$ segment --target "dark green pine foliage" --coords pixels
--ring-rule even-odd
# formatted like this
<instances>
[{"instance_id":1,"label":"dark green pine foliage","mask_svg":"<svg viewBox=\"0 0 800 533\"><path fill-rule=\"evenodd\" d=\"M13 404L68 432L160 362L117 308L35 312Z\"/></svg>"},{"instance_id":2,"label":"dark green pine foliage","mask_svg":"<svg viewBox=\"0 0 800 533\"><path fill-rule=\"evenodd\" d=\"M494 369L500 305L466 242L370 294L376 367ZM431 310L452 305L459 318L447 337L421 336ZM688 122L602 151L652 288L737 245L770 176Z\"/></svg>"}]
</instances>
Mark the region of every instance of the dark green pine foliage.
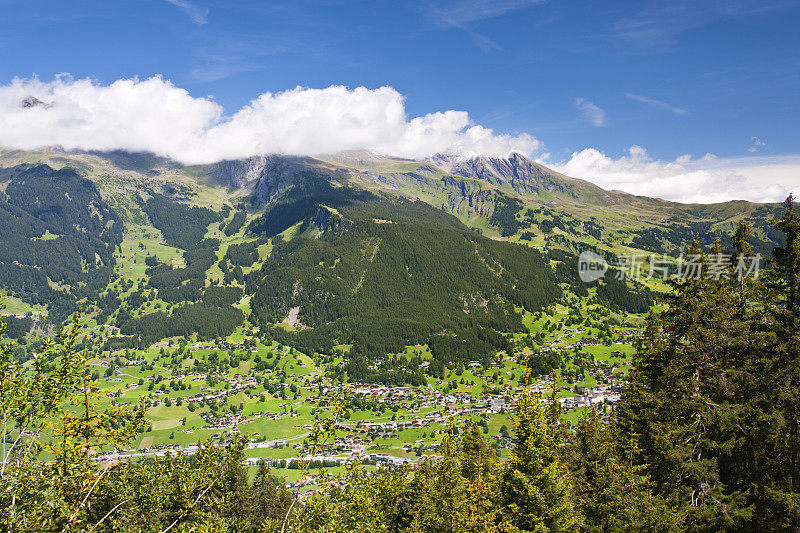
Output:
<instances>
[{"instance_id":1,"label":"dark green pine foliage","mask_svg":"<svg viewBox=\"0 0 800 533\"><path fill-rule=\"evenodd\" d=\"M278 480L270 474L270 469L263 460L259 465L251 488L252 506L251 510L253 524L262 524L266 523L277 524L282 521L291 503L292 495L282 483L278 488Z\"/></svg>"},{"instance_id":2,"label":"dark green pine foliage","mask_svg":"<svg viewBox=\"0 0 800 533\"><path fill-rule=\"evenodd\" d=\"M224 307L237 303L243 297L243 292L242 288L233 286L229 287L221 286L210 286L205 289L202 299L203 302L211 306Z\"/></svg>"},{"instance_id":3,"label":"dark green pine foliage","mask_svg":"<svg viewBox=\"0 0 800 533\"><path fill-rule=\"evenodd\" d=\"M201 299L205 285L206 272L217 259L216 252L220 244L218 239L205 239L188 248L184 253L185 268L174 268L169 265L157 261L146 269L146 273L149 277L148 285L158 291L158 296L165 301L173 303L192 302Z\"/></svg>"},{"instance_id":4,"label":"dark green pine foliage","mask_svg":"<svg viewBox=\"0 0 800 533\"><path fill-rule=\"evenodd\" d=\"M611 309L631 313L647 313L654 301L650 290L631 280L625 279L620 272L614 269L610 269L606 274L602 283L600 283L597 289L597 298ZM632 289L629 284L637 288Z\"/></svg>"},{"instance_id":5,"label":"dark green pine foliage","mask_svg":"<svg viewBox=\"0 0 800 533\"><path fill-rule=\"evenodd\" d=\"M668 309L659 315L651 314L635 359L629 388L619 409L619 439L636 442L635 462L654 481L656 495L683 508L683 527L688 530L761 531L800 531L800 361L798 330L800 323L800 221L791 197L775 226L785 237L785 245L775 248L772 268L759 279L739 278L737 254L751 255L750 228L741 221L732 239L733 247L727 269L728 279L705 276L674 283L674 293L667 298ZM695 241L688 253L700 255L704 273L713 273L712 265L720 262L719 246L704 254Z\"/></svg>"},{"instance_id":6,"label":"dark green pine foliage","mask_svg":"<svg viewBox=\"0 0 800 533\"><path fill-rule=\"evenodd\" d=\"M200 241L206 233L208 225L221 219L219 214L205 207L191 206L157 192L148 191L149 198L139 203L147 214L153 226L160 230L166 243L179 248L188 249Z\"/></svg>"},{"instance_id":7,"label":"dark green pine foliage","mask_svg":"<svg viewBox=\"0 0 800 533\"><path fill-rule=\"evenodd\" d=\"M232 306L220 307L200 302L178 306L170 312L160 311L129 319L119 325L122 334L138 341L136 345L145 347L160 339L178 336L189 338L196 333L200 339L210 339L229 336L244 320L244 316L241 310Z\"/></svg>"},{"instance_id":8,"label":"dark green pine foliage","mask_svg":"<svg viewBox=\"0 0 800 533\"><path fill-rule=\"evenodd\" d=\"M509 197L499 193L495 197L495 202L494 209L488 222L499 229L501 237L507 237L516 234L523 225L516 217L522 206L522 202L518 199Z\"/></svg>"},{"instance_id":9,"label":"dark green pine foliage","mask_svg":"<svg viewBox=\"0 0 800 533\"><path fill-rule=\"evenodd\" d=\"M339 342L351 344L349 377L360 378L370 358L401 351L406 344L429 344L438 361L482 359L508 345L505 337L497 333L523 329L515 306L535 310L556 301L562 294L545 259L533 249L487 239L465 228L456 218L422 203L374 195L344 187L335 188L322 180L293 189L250 228L271 236L297 223L302 234L287 242L275 238L273 251L260 269L246 276L246 292L251 295L252 321L262 326L283 321L296 306L303 329L291 334L276 330L281 339L308 350L322 351Z\"/></svg>"},{"instance_id":10,"label":"dark green pine foliage","mask_svg":"<svg viewBox=\"0 0 800 533\"><path fill-rule=\"evenodd\" d=\"M230 335L245 319L241 310L231 306L242 298L243 292L240 287L205 286L206 272L217 259L216 250L219 246L218 239L204 239L184 251L185 268L174 268L153 258L146 272L150 278L147 285L156 290L161 299L179 305L169 312L159 311L136 317L131 316L131 312L141 303L129 297L127 303L132 309L123 308L117 316L116 322L122 333L138 344L146 346L160 339L175 336L189 337L196 332L200 338L215 338Z\"/></svg>"},{"instance_id":11,"label":"dark green pine foliage","mask_svg":"<svg viewBox=\"0 0 800 533\"><path fill-rule=\"evenodd\" d=\"M229 245L225 255L224 260L235 266L250 266L259 260L258 246L267 242L264 238L262 243L261 239L242 243L234 243Z\"/></svg>"},{"instance_id":12,"label":"dark green pine foliage","mask_svg":"<svg viewBox=\"0 0 800 533\"><path fill-rule=\"evenodd\" d=\"M762 306L769 311L764 318L776 335L773 352L767 357L759 357L764 377L760 391L758 436L764 440L756 449L760 452L756 459L763 472L758 477L757 501L765 510L755 521L763 528L800 531L800 217L792 196L785 201L783 214L774 227L784 235L784 244L773 249L772 269L765 276L766 294Z\"/></svg>"},{"instance_id":13,"label":"dark green pine foliage","mask_svg":"<svg viewBox=\"0 0 800 533\"><path fill-rule=\"evenodd\" d=\"M15 167L4 191L0 193L0 285L13 294L33 303L47 305L51 320L58 321L66 317L75 307L79 299L95 299L110 281L115 264L114 249L122 240L122 220L101 197L94 183L80 176L72 169L55 170L47 165ZM50 282L58 283L62 287L54 288Z\"/></svg>"},{"instance_id":14,"label":"dark green pine foliage","mask_svg":"<svg viewBox=\"0 0 800 533\"><path fill-rule=\"evenodd\" d=\"M245 225L246 221L246 213L243 211L237 211L232 218L228 223L224 225L224 232L226 236L231 236L235 234Z\"/></svg>"},{"instance_id":15,"label":"dark green pine foliage","mask_svg":"<svg viewBox=\"0 0 800 533\"><path fill-rule=\"evenodd\" d=\"M686 278L673 284L674 294L668 298L669 309L658 316L651 314L634 362L635 369L631 374L631 384L622 409L623 429L628 423L641 448L640 458L659 488L661 495L688 508L687 525L703 528L713 524L713 528L738 528L750 518L748 509L737 504L740 493L735 485L728 486L728 469L735 471L742 445L736 429L747 410L747 360L752 351L748 324L739 313L735 283L705 278L704 272L700 279ZM700 262L705 272L712 263L695 242L688 253L701 256Z\"/></svg>"},{"instance_id":16,"label":"dark green pine foliage","mask_svg":"<svg viewBox=\"0 0 800 533\"><path fill-rule=\"evenodd\" d=\"M18 318L11 316L5 316L4 321L6 322L7 328L6 334L9 338L18 339L30 332L33 326L33 321L32 317L28 316L22 318Z\"/></svg>"},{"instance_id":17,"label":"dark green pine foliage","mask_svg":"<svg viewBox=\"0 0 800 533\"><path fill-rule=\"evenodd\" d=\"M537 397L528 392L524 392L518 396L514 417L515 428L514 447L510 452L506 467L503 472L500 490L504 517L520 531L534 531L565 532L578 530L582 524L582 517L576 508L572 480L562 459L560 449L565 434L558 424L559 414L557 401L550 403L546 410Z\"/></svg>"},{"instance_id":18,"label":"dark green pine foliage","mask_svg":"<svg viewBox=\"0 0 800 533\"><path fill-rule=\"evenodd\" d=\"M591 531L636 532L643 531L680 531L680 513L668 504L663 497L654 494L655 485L645 472L645 466L633 463L637 451L635 439L623 443L613 434L618 426L605 424L593 409L578 424L574 435L565 450L575 483L577 506L584 518L584 530Z\"/></svg>"}]
</instances>

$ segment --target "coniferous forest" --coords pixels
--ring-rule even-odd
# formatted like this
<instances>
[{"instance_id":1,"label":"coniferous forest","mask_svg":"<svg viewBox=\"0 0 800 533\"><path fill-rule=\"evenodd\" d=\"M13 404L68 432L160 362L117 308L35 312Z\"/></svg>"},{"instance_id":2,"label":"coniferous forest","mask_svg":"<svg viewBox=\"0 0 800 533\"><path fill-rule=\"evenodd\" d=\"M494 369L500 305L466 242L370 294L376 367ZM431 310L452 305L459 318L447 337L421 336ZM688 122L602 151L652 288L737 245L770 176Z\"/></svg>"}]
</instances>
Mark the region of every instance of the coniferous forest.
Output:
<instances>
[{"instance_id":1,"label":"coniferous forest","mask_svg":"<svg viewBox=\"0 0 800 533\"><path fill-rule=\"evenodd\" d=\"M178 454L120 461L97 460L101 451L125 445L142 427L147 406L99 408L99 388L87 371L87 356L80 343L80 312L22 364L13 358L14 344L3 337L0 364L0 402L4 427L1 520L6 531L749 531L800 531L800 217L790 196L774 226L784 239L773 251L769 267L757 279L734 276L673 280L662 312L650 312L634 355L629 384L617 406L607 416L590 409L573 427L563 424L557 399L539 396L522 386L514 398L510 451L501 459L476 424L448 425L439 454L415 464L367 471L356 462L341 471L334 483L302 497L272 476L264 462L251 477L242 465L244 438L206 441L193 455ZM347 416L350 398L333 390L327 397L328 416L317 419L307 437L312 447L323 445ZM750 226L739 221L729 250L717 243L705 248L695 241L690 250L707 264L714 258L750 254ZM227 303L228 295L214 292L208 305ZM46 443L35 438L47 429L52 438ZM732 275L738 266L732 259L727 266Z\"/></svg>"}]
</instances>

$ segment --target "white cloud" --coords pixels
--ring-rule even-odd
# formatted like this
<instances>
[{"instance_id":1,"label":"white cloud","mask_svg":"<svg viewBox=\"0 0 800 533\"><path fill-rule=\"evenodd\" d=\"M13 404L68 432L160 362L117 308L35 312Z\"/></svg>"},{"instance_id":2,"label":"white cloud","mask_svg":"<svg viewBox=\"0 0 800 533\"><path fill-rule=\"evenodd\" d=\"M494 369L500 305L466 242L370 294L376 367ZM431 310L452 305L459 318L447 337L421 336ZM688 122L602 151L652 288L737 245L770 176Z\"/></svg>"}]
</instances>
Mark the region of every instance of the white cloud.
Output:
<instances>
[{"instance_id":1,"label":"white cloud","mask_svg":"<svg viewBox=\"0 0 800 533\"><path fill-rule=\"evenodd\" d=\"M593 103L583 98L575 98L574 103L581 113L584 118L597 127L604 126L606 123L606 112Z\"/></svg>"},{"instance_id":2,"label":"white cloud","mask_svg":"<svg viewBox=\"0 0 800 533\"><path fill-rule=\"evenodd\" d=\"M672 112L676 114L685 115L688 113L685 109L679 108L671 105L665 102L659 100L646 97L646 96L634 94L626 94L627 98L641 103L653 105Z\"/></svg>"},{"instance_id":3,"label":"white cloud","mask_svg":"<svg viewBox=\"0 0 800 533\"><path fill-rule=\"evenodd\" d=\"M528 156L541 148L540 141L528 134L495 134L492 130L472 123L466 112L449 110L410 119L406 116L403 96L390 86L374 89L333 86L323 89L298 88L278 93L264 93L229 117L211 97L197 98L159 77L144 80L123 79L106 86L87 79L77 80L63 74L50 83L35 79L15 79L8 85L0 86L0 146L23 149L57 146L67 149L148 151L186 163L205 163L269 153L312 155L349 149L366 148L397 156L421 158L440 153L505 157L514 151ZM23 108L20 103L30 95L50 105Z\"/></svg>"},{"instance_id":4,"label":"white cloud","mask_svg":"<svg viewBox=\"0 0 800 533\"><path fill-rule=\"evenodd\" d=\"M748 152L753 153L757 152L762 147L766 146L766 143L758 137L753 136L755 137L751 137L751 139L752 145L748 148Z\"/></svg>"},{"instance_id":5,"label":"white cloud","mask_svg":"<svg viewBox=\"0 0 800 533\"><path fill-rule=\"evenodd\" d=\"M792 189L800 189L800 156L748 158L719 158L710 154L695 160L689 154L679 157L673 161L653 160L641 146L631 146L628 155L614 159L593 148L589 148L573 153L569 161L551 165L555 169L565 174L590 181L604 188L621 190L633 194L683 202L711 203L739 199L761 202L781 202Z\"/></svg>"},{"instance_id":6,"label":"white cloud","mask_svg":"<svg viewBox=\"0 0 800 533\"><path fill-rule=\"evenodd\" d=\"M106 86L87 79L75 80L65 74L48 83L35 79L15 79L7 85L0 85L0 146L27 150L56 145L66 149L147 151L188 164L206 163L272 153L311 155L363 148L391 155L421 159L440 153L468 156L479 155L504 157L513 152L547 158L538 139L526 133L513 135L496 133L473 122L465 111L448 110L411 118L406 115L404 97L390 86L374 89L333 86L323 89L298 88L276 93L265 93L229 116L212 97L199 98L159 77L144 80L123 79ZM627 155L615 159L591 147L572 154L570 160L550 165L567 175L589 180L605 188L685 202L715 202L741 198L753 201L780 201L791 191L800 192L800 156L754 156L739 158L719 158L709 155L696 160L686 154L672 161L653 160L642 147L632 146ZM603 111L584 99L576 99L576 105L585 109L596 125L605 122ZM753 137L753 147L766 146L760 138ZM21 103L31 95L28 108Z\"/></svg>"},{"instance_id":7,"label":"white cloud","mask_svg":"<svg viewBox=\"0 0 800 533\"><path fill-rule=\"evenodd\" d=\"M203 25L207 23L209 10L186 0L166 0L167 2L180 8L192 19L192 21L199 25Z\"/></svg>"}]
</instances>

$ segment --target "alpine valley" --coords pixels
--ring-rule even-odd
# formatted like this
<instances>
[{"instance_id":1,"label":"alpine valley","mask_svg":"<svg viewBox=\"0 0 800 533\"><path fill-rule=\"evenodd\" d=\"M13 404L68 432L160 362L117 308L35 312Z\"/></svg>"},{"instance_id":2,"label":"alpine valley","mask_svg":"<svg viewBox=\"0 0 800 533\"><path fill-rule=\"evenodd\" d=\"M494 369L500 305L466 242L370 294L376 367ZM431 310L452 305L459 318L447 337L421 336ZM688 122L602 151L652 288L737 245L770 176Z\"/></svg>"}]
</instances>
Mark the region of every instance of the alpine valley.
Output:
<instances>
[{"instance_id":1,"label":"alpine valley","mask_svg":"<svg viewBox=\"0 0 800 533\"><path fill-rule=\"evenodd\" d=\"M605 190L577 177L566 176L515 153L505 159L440 155L424 161L401 159L361 150L314 157L265 156L191 167L147 153L0 150L0 285L5 291L6 336L16 340L12 358L29 370L65 321L77 320L82 333L71 341L85 353L89 375L101 385L101 409L149 404L145 421L129 447L106 446L103 458L111 459L198 452L200 442L247 435L244 458L250 465L263 464L290 488L317 491L355 459L374 471L376 464L400 465L445 454L454 430L469 420L502 459L513 444L511 407L523 386L553 397L565 425L574 425L590 411L608 417L628 385L633 359L650 310L665 310L672 288L654 270L664 264L674 274L678 257L691 246L722 250L745 246L766 258L785 241L772 222L784 212L781 205L736 201L712 205L682 204ZM324 445L319 445L316 422L330 413L329 394L338 390L350 394L350 409ZM579 278L578 255L588 249L611 265L603 278L586 284ZM631 276L629 257L639 257L642 276ZM743 219L750 224L750 233L732 239ZM40 437L45 446L57 436L45 427ZM307 471L301 459L314 452Z\"/></svg>"}]
</instances>

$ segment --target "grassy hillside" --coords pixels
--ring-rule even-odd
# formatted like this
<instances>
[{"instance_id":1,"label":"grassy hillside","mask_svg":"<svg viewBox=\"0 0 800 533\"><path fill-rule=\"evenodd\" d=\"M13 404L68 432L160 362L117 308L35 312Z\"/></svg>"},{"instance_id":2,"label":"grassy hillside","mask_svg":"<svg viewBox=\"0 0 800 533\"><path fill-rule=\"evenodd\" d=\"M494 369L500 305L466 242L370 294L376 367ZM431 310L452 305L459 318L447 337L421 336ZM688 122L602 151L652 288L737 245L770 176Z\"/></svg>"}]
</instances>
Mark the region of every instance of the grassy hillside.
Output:
<instances>
[{"instance_id":1,"label":"grassy hillside","mask_svg":"<svg viewBox=\"0 0 800 533\"><path fill-rule=\"evenodd\" d=\"M737 201L707 206L679 204L605 191L585 181L564 176L518 155L505 159L411 161L357 151L316 158L265 157L191 168L147 154L105 153L68 153L48 149L32 152L0 150L0 209L8 230L0 238L0 283L12 294L17 309L32 309L58 320L84 298L97 321L125 329L122 342L132 346L193 328L202 335L217 335L248 324L269 328L315 347L328 347L337 342L355 346L353 352L373 356L388 349L399 349L401 335L423 344L434 334L481 327L511 331L520 326L517 314L508 311L513 305L534 310L550 301L558 291L536 250L566 252L550 263L567 265L579 251L592 248L611 259L628 253L676 255L696 235L706 244L719 237L725 242L738 218L749 218L755 227L752 245L765 256L780 239L768 224L777 207ZM246 291L237 301L211 306L203 297L211 285ZM223 329L209 328L209 316L223 308L227 317ZM160 334L140 335L147 324L157 324ZM387 309L396 320L386 320Z\"/></svg>"}]
</instances>

